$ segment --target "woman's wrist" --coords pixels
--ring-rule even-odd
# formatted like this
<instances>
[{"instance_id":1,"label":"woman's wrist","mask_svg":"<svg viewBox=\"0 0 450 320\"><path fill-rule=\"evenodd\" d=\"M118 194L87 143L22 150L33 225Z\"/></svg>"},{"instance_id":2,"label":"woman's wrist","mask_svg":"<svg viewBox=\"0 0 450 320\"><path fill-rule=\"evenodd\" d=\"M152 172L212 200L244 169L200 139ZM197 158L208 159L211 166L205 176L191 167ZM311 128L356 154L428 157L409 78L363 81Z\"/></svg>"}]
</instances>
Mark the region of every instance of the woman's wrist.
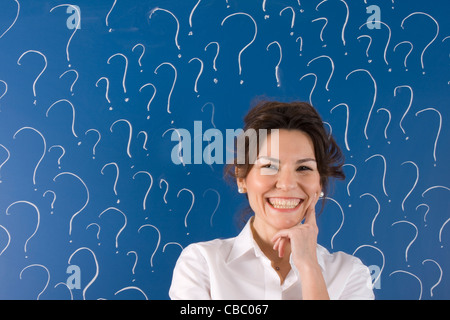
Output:
<instances>
[{"instance_id":1,"label":"woman's wrist","mask_svg":"<svg viewBox=\"0 0 450 320\"><path fill-rule=\"evenodd\" d=\"M302 261L297 261L293 260L294 264L300 274L315 273L320 272L321 274L321 269L319 263L316 261L308 261L310 262Z\"/></svg>"},{"instance_id":2,"label":"woman's wrist","mask_svg":"<svg viewBox=\"0 0 450 320\"><path fill-rule=\"evenodd\" d=\"M318 262L312 262L308 263L303 262L296 264L302 284L302 295L303 299L308 300L330 300L328 293L325 281L323 276L322 271Z\"/></svg>"}]
</instances>

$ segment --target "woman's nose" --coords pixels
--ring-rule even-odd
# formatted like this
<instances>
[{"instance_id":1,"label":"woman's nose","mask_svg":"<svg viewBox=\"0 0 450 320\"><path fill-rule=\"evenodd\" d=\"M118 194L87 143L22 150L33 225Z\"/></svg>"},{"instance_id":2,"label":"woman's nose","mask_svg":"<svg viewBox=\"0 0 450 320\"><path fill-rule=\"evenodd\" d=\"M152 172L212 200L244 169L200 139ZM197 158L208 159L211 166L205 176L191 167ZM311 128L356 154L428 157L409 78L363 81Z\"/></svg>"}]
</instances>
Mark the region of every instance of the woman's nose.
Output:
<instances>
[{"instance_id":1,"label":"woman's nose","mask_svg":"<svg viewBox=\"0 0 450 320\"><path fill-rule=\"evenodd\" d=\"M286 170L280 170L277 177L276 188L283 190L290 190L297 187L297 182L295 177L296 176Z\"/></svg>"}]
</instances>

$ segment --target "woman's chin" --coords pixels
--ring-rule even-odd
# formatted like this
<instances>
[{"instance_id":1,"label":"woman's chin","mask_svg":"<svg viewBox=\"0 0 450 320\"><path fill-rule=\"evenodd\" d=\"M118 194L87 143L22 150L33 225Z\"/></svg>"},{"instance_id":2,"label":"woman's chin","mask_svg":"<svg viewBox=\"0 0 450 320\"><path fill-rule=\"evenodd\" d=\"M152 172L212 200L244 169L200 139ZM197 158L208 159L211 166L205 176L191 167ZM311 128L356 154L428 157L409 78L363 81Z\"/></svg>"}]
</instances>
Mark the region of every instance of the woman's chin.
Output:
<instances>
[{"instance_id":1,"label":"woman's chin","mask_svg":"<svg viewBox=\"0 0 450 320\"><path fill-rule=\"evenodd\" d=\"M268 204L267 212L267 217L271 222L272 226L278 230L289 229L297 225L301 222L303 216L300 211L300 208L297 208L297 210L276 210Z\"/></svg>"},{"instance_id":2,"label":"woman's chin","mask_svg":"<svg viewBox=\"0 0 450 320\"><path fill-rule=\"evenodd\" d=\"M301 221L299 218L295 217L287 217L279 216L279 215L275 217L274 216L270 217L270 223L275 229L280 230L289 229L298 225Z\"/></svg>"}]
</instances>

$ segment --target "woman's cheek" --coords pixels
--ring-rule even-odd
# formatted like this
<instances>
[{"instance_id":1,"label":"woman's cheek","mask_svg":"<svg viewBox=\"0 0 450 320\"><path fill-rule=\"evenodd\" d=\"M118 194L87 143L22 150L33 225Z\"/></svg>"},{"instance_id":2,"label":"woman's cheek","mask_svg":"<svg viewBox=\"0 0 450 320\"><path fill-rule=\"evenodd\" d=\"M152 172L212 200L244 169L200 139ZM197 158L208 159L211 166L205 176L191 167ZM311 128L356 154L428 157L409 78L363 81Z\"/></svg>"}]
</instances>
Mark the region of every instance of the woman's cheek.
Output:
<instances>
[{"instance_id":1,"label":"woman's cheek","mask_svg":"<svg viewBox=\"0 0 450 320\"><path fill-rule=\"evenodd\" d=\"M320 179L320 175L317 173L312 173L314 174L310 174L299 177L299 184L302 186L309 196L314 196L315 194L316 193L321 191Z\"/></svg>"}]
</instances>

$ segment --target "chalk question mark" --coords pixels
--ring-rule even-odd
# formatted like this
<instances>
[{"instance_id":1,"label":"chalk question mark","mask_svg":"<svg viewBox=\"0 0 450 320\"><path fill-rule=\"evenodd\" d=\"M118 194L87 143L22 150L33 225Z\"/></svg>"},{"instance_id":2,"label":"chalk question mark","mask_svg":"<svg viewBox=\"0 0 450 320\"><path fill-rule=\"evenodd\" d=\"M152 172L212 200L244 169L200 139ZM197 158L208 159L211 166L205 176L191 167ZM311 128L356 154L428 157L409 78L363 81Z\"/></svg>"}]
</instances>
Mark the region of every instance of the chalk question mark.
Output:
<instances>
[{"instance_id":1,"label":"chalk question mark","mask_svg":"<svg viewBox=\"0 0 450 320\"><path fill-rule=\"evenodd\" d=\"M311 63L312 62L318 59L324 58L329 60L330 62L331 70L330 75L326 84L325 88L328 92L329 90L329 84L333 76L335 68L335 66L334 62L331 57L324 55L317 57L312 59L307 65L309 67Z\"/></svg>"},{"instance_id":2,"label":"chalk question mark","mask_svg":"<svg viewBox=\"0 0 450 320\"><path fill-rule=\"evenodd\" d=\"M86 292L95 281L97 278L99 274L99 267L96 255L95 254L92 250L86 247L80 247L71 254L68 260L68 264L71 265L71 261L74 255L83 250L88 250L86 251L90 252L94 259L95 265L95 274L94 276L82 291L84 301L85 299L86 301Z\"/></svg>"},{"instance_id":3,"label":"chalk question mark","mask_svg":"<svg viewBox=\"0 0 450 320\"><path fill-rule=\"evenodd\" d=\"M44 266L40 264L32 264L22 269L22 270L19 275L19 277L22 281L22 275L25 270L29 268L36 267L42 268L46 271L47 275L47 280L45 285L42 291L38 294L37 299L38 301L40 298L40 297L44 292L47 288L50 281L50 273L47 267Z\"/></svg>"},{"instance_id":4,"label":"chalk question mark","mask_svg":"<svg viewBox=\"0 0 450 320\"><path fill-rule=\"evenodd\" d=\"M240 12L236 13L234 13L229 15L222 20L221 26L223 26L226 20L227 20L231 17L239 15L241 15L249 17L252 21L254 25L254 34L252 40L245 46L240 50L238 57L239 71L239 75L242 75L242 71L241 58L242 54L255 40L257 36L258 31L257 24L253 17L246 13ZM241 79L240 84L242 84L245 82Z\"/></svg>"},{"instance_id":5,"label":"chalk question mark","mask_svg":"<svg viewBox=\"0 0 450 320\"><path fill-rule=\"evenodd\" d=\"M158 234L158 239L156 247L153 252L150 259L150 264L153 269L153 260L154 256L156 253L159 247L161 239L161 234L158 228L153 225L149 224L144 224L146 225L142 225L138 230L138 233L140 233L140 232L143 228L150 227L156 230Z\"/></svg>"},{"instance_id":6,"label":"chalk question mark","mask_svg":"<svg viewBox=\"0 0 450 320\"><path fill-rule=\"evenodd\" d=\"M93 226L97 227L97 232L96 237L98 241L99 239L101 229L100 225L99 225L96 223L93 223L89 224L86 228L86 230L91 227ZM100 246L100 243L97 244Z\"/></svg>"},{"instance_id":7,"label":"chalk question mark","mask_svg":"<svg viewBox=\"0 0 450 320\"><path fill-rule=\"evenodd\" d=\"M13 0L16 2L17 6L17 11L16 16L14 20L10 26L0 35L0 39L13 27L17 20L19 16L20 12L20 4L18 0Z\"/></svg>"},{"instance_id":8,"label":"chalk question mark","mask_svg":"<svg viewBox=\"0 0 450 320\"><path fill-rule=\"evenodd\" d=\"M143 208L144 212L146 210L146 206L147 198L152 187L153 183L153 178L151 174L149 172L145 171L139 171L133 175L133 179L135 179L136 175L141 174L146 174L150 179L150 184L148 188L144 197L143 204Z\"/></svg>"},{"instance_id":9,"label":"chalk question mark","mask_svg":"<svg viewBox=\"0 0 450 320\"><path fill-rule=\"evenodd\" d=\"M207 45L206 45L204 50L207 51L208 47L212 44L216 45L216 52L215 56L213 60L213 67L214 71L217 71L216 62L218 56L220 51L220 46L218 42L211 42ZM218 79L216 78L214 78L213 81L216 85L218 83Z\"/></svg>"},{"instance_id":10,"label":"chalk question mark","mask_svg":"<svg viewBox=\"0 0 450 320\"><path fill-rule=\"evenodd\" d=\"M109 98L109 79L105 77L101 77L96 83L96 87L98 87L99 82L102 80L104 80L106 83L106 90L105 97L108 102L108 103L112 103L111 102ZM111 106L109 110L113 110L113 109Z\"/></svg>"},{"instance_id":11,"label":"chalk question mark","mask_svg":"<svg viewBox=\"0 0 450 320\"><path fill-rule=\"evenodd\" d=\"M27 250L28 242L34 237L38 230L40 225L40 212L38 208L35 204L28 201L16 201L8 206L6 210L6 215L10 215L9 211L12 206L19 204L26 204L31 206L35 209L37 217L37 221L35 230L34 231L31 236L27 239L24 245L24 252L27 253ZM28 256L25 256L25 258L28 258Z\"/></svg>"},{"instance_id":12,"label":"chalk question mark","mask_svg":"<svg viewBox=\"0 0 450 320\"><path fill-rule=\"evenodd\" d=\"M397 86L394 90L394 97L398 96L397 95L397 90L402 88L406 88L409 89L410 93L410 99L409 104L401 119L399 123L399 125L404 134L406 134L404 129L402 125L402 123L404 119L409 111L412 105L412 103L414 99L414 94L413 90L410 86L406 85L401 85L403 86ZM410 139L408 138L410 137L406 137L406 140Z\"/></svg>"},{"instance_id":13,"label":"chalk question mark","mask_svg":"<svg viewBox=\"0 0 450 320\"><path fill-rule=\"evenodd\" d=\"M402 202L402 210L405 211L404 205L406 200L411 194L415 188L418 182L419 178L419 168L416 163L415 163L411 161L405 161L407 162L403 162L402 165L407 164L407 163L411 164L415 167L416 171L416 177L415 182L413 186L408 193L404 198Z\"/></svg>"},{"instance_id":14,"label":"chalk question mark","mask_svg":"<svg viewBox=\"0 0 450 320\"><path fill-rule=\"evenodd\" d=\"M186 188L182 188L177 194L177 198L179 198L180 193L183 191L185 191L191 194L192 198L192 201L190 207L185 216L184 223L186 228L188 227L187 224L187 220L188 216L192 209L195 201L195 197L194 193L190 190ZM189 235L189 233L186 234Z\"/></svg>"},{"instance_id":15,"label":"chalk question mark","mask_svg":"<svg viewBox=\"0 0 450 320\"><path fill-rule=\"evenodd\" d=\"M392 36L392 31L389 25L388 26L385 22L379 21L374 21L384 26L388 29L388 39L385 46L384 53L384 60L387 66L389 64L387 60L387 55L388 47L389 47ZM360 26L359 29L361 30L364 26L368 26L370 24L374 22L372 21L367 21L367 22ZM389 69L389 72L393 70Z\"/></svg>"},{"instance_id":16,"label":"chalk question mark","mask_svg":"<svg viewBox=\"0 0 450 320\"><path fill-rule=\"evenodd\" d=\"M278 46L279 50L279 60L276 66L275 67L275 76L277 83L277 87L279 87L281 86L280 82L279 71L279 67L281 63L282 59L282 50L281 45L276 41L272 41L266 48L266 50L269 51L269 47L272 45L276 44Z\"/></svg>"},{"instance_id":17,"label":"chalk question mark","mask_svg":"<svg viewBox=\"0 0 450 320\"><path fill-rule=\"evenodd\" d=\"M214 121L215 105L211 102L206 102L208 103L205 103L201 109L202 112L204 112L204 110L205 106L210 105L211 105L211 120L210 120L213 127L216 128L216 124L215 126Z\"/></svg>"},{"instance_id":18,"label":"chalk question mark","mask_svg":"<svg viewBox=\"0 0 450 320\"><path fill-rule=\"evenodd\" d=\"M95 129L90 129L86 131L85 134L86 136L89 132L93 132L97 133L98 137L98 138L95 144L94 145L92 150L93 154L93 159L95 159L96 149L96 148L99 143L101 139L101 135L99 131Z\"/></svg>"},{"instance_id":19,"label":"chalk question mark","mask_svg":"<svg viewBox=\"0 0 450 320\"><path fill-rule=\"evenodd\" d=\"M47 58L46 57L42 52L34 50L29 50L25 52L19 57L19 58L17 62L18 65L21 65L21 60L25 55L30 53L34 53L38 54L43 57L45 65L44 66L44 67L39 74L35 79L33 83L33 93L35 100L34 99L34 104L35 106L37 102L36 97L36 84L46 69L48 64L47 62Z\"/></svg>"},{"instance_id":20,"label":"chalk question mark","mask_svg":"<svg viewBox=\"0 0 450 320\"><path fill-rule=\"evenodd\" d=\"M134 264L132 268L132 274L135 275L135 269L138 262L138 255L136 251L129 251L128 253L127 251L127 256L131 253L135 255L135 260ZM135 279L133 279L132 282L135 282Z\"/></svg>"},{"instance_id":21,"label":"chalk question mark","mask_svg":"<svg viewBox=\"0 0 450 320\"><path fill-rule=\"evenodd\" d=\"M343 25L341 29L341 38L344 46L346 45L345 34L346 27L348 23L349 17L350 11L349 13L349 8L347 4L344 0L339 0L345 5L346 9L346 17ZM328 1L329 0L323 0L316 6L315 10L318 11L319 6ZM321 19L325 19L326 21L325 25L322 30L321 34L321 38L322 36L323 31L326 26L328 22L329 21L325 18L319 18ZM315 19L318 20L320 19Z\"/></svg>"},{"instance_id":22,"label":"chalk question mark","mask_svg":"<svg viewBox=\"0 0 450 320\"><path fill-rule=\"evenodd\" d=\"M166 9L162 9L162 8L157 7L153 9L152 9L149 16L149 19L151 19L153 14L157 11L162 11L168 13L175 19L177 26L177 28L174 40L175 40L175 43L179 51L181 50L181 49L178 43L178 38L180 26L179 22L176 16L170 11ZM179 54L178 57L181 58L181 54Z\"/></svg>"},{"instance_id":23,"label":"chalk question mark","mask_svg":"<svg viewBox=\"0 0 450 320\"><path fill-rule=\"evenodd\" d=\"M393 272L388 276L392 276L394 274L401 273L406 274L413 277L419 282L420 288L420 292L418 300L422 300L423 288L422 282L418 276L410 272L402 270L397 270Z\"/></svg>"},{"instance_id":24,"label":"chalk question mark","mask_svg":"<svg viewBox=\"0 0 450 320\"><path fill-rule=\"evenodd\" d=\"M195 11L202 0L198 0L198 1L191 11L190 15L189 16L189 23L191 30L188 35L190 36L193 35L192 26L192 18Z\"/></svg>"},{"instance_id":25,"label":"chalk question mark","mask_svg":"<svg viewBox=\"0 0 450 320\"><path fill-rule=\"evenodd\" d=\"M377 212L374 217L372 221L371 228L371 233L373 237L375 236L374 233L374 225L377 218L380 213L380 209L381 207L379 202L375 196L373 194L369 193L365 193L360 196L361 199L364 196L369 196L373 198L377 204Z\"/></svg>"},{"instance_id":26,"label":"chalk question mark","mask_svg":"<svg viewBox=\"0 0 450 320\"><path fill-rule=\"evenodd\" d=\"M0 148L1 147L7 152L7 156L5 160L1 163L0 164L0 173L2 168L6 163L7 163L10 158L10 153L9 151L4 145L0 144ZM0 176L0 183L2 183L1 177L1 173Z\"/></svg>"},{"instance_id":27,"label":"chalk question mark","mask_svg":"<svg viewBox=\"0 0 450 320\"><path fill-rule=\"evenodd\" d=\"M196 60L200 62L200 68L199 72L195 81L194 90L197 94L198 92L198 83L199 79L203 73L204 65L202 60L196 57L194 57L187 63L191 63L194 60ZM198 98L201 95L197 95Z\"/></svg>"},{"instance_id":28,"label":"chalk question mark","mask_svg":"<svg viewBox=\"0 0 450 320\"><path fill-rule=\"evenodd\" d=\"M422 263L423 266L425 263L426 262L430 262L437 266L439 270L440 274L438 281L431 287L430 292L431 297L433 297L433 290L439 285L442 280L443 272L442 268L435 260L431 259L425 259Z\"/></svg>"},{"instance_id":29,"label":"chalk question mark","mask_svg":"<svg viewBox=\"0 0 450 320\"><path fill-rule=\"evenodd\" d=\"M50 12L59 7L66 6L69 8L73 8L76 12L77 17L78 17L77 21L77 25L74 28L74 30L72 34L67 43L66 49L66 53L69 69L71 66L70 62L69 47L74 36L78 29L80 29L81 17L81 13L78 7L74 5L68 4L62 4L56 6L51 9L50 8Z\"/></svg>"},{"instance_id":30,"label":"chalk question mark","mask_svg":"<svg viewBox=\"0 0 450 320\"><path fill-rule=\"evenodd\" d=\"M101 174L104 175L104 170L106 167L111 165L115 167L116 171L116 175L115 180L113 187L113 190L116 196L118 196L117 191L117 184L119 177L120 173L119 168L117 164L118 163L112 162L111 163L105 164L101 170ZM118 199L117 201L118 205L120 203L120 199Z\"/></svg>"},{"instance_id":31,"label":"chalk question mark","mask_svg":"<svg viewBox=\"0 0 450 320\"><path fill-rule=\"evenodd\" d=\"M412 52L414 47L412 43L408 41L402 41L395 46L393 51L395 52L398 46L403 45L401 44L406 44L410 46L410 50L409 51L406 55L404 61L405 72L406 71L408 71L407 62L408 57L409 57Z\"/></svg>"},{"instance_id":32,"label":"chalk question mark","mask_svg":"<svg viewBox=\"0 0 450 320\"><path fill-rule=\"evenodd\" d=\"M352 71L346 76L346 80L348 80L348 77L354 73L359 72L365 72L369 75L371 79L373 84L374 90L372 105L369 112L366 122L364 130L364 134L366 138L368 141L367 128L370 121L373 110L374 107L376 102L378 89L376 80L374 78L372 74L368 70L364 69L357 69Z\"/></svg>"},{"instance_id":33,"label":"chalk question mark","mask_svg":"<svg viewBox=\"0 0 450 320\"><path fill-rule=\"evenodd\" d=\"M56 179L64 175L72 176L82 183L86 192L86 201L82 208L79 210L74 214L72 216L69 223L69 237L72 233L73 221L75 217L81 213L87 206L90 200L90 195L89 190L85 182L77 175L73 173L69 172L64 172L57 175L53 178L53 181L56 182ZM71 239L70 242L72 242Z\"/></svg>"},{"instance_id":34,"label":"chalk question mark","mask_svg":"<svg viewBox=\"0 0 450 320\"><path fill-rule=\"evenodd\" d=\"M159 184L160 189L162 189L162 183L163 181L166 185L166 189L164 194L163 197L164 202L167 204L166 196L168 192L169 186L169 184L165 179L161 178Z\"/></svg>"},{"instance_id":35,"label":"chalk question mark","mask_svg":"<svg viewBox=\"0 0 450 320\"><path fill-rule=\"evenodd\" d=\"M295 12L293 8L294 7L289 6L287 7L286 7L280 11L279 15L282 16L282 14L285 10L290 9L292 13L291 24L291 26L290 24L291 31L290 35L293 36L294 34L294 32L292 31L294 27L295 21L295 16L296 18Z\"/></svg>"},{"instance_id":36,"label":"chalk question mark","mask_svg":"<svg viewBox=\"0 0 450 320\"><path fill-rule=\"evenodd\" d=\"M0 80L0 83L3 83L5 86L5 90L0 96L0 100L5 96L8 90L8 85L4 80ZM0 111L1 113L1 109Z\"/></svg>"},{"instance_id":37,"label":"chalk question mark","mask_svg":"<svg viewBox=\"0 0 450 320\"><path fill-rule=\"evenodd\" d=\"M128 59L124 54L120 53L115 53L117 54L114 54L108 58L107 63L110 64L111 59L117 56L120 56L124 58L125 62L124 71L123 75L122 82L123 89L125 94L127 93L126 84L126 79L128 67ZM126 99L125 97L125 102L128 102L129 100L128 96Z\"/></svg>"},{"instance_id":38,"label":"chalk question mark","mask_svg":"<svg viewBox=\"0 0 450 320\"><path fill-rule=\"evenodd\" d=\"M330 111L331 114L335 108L340 106L344 106L346 109L346 124L344 137L346 149L349 151L350 151L349 145L348 142L348 137L349 119L349 107L348 105L344 103L341 103L333 107Z\"/></svg>"},{"instance_id":39,"label":"chalk question mark","mask_svg":"<svg viewBox=\"0 0 450 320\"><path fill-rule=\"evenodd\" d=\"M120 120L116 120L110 127L110 131L113 132L113 126L117 124L119 122L124 122L128 125L129 129L129 134L127 146L127 153L130 159L131 158L132 158L130 151L130 147L133 133L133 129L131 124L128 120L124 119L118 119Z\"/></svg>"},{"instance_id":40,"label":"chalk question mark","mask_svg":"<svg viewBox=\"0 0 450 320\"><path fill-rule=\"evenodd\" d=\"M37 170L40 165L46 154L47 148L47 144L45 139L41 132L40 132L34 128L30 127L24 127L20 129L14 134L13 139L15 139L17 134L23 130L31 130L35 132L42 138L44 146L44 150L42 155L40 159L35 167L33 174L33 183L36 187L36 174ZM35 191L37 190L35 187Z\"/></svg>"},{"instance_id":41,"label":"chalk question mark","mask_svg":"<svg viewBox=\"0 0 450 320\"><path fill-rule=\"evenodd\" d=\"M415 230L415 235L413 239L408 245L405 251L405 259L407 263L408 261L408 253L411 246L414 243L418 236L418 228L412 223L408 221L402 220L403 221L398 221L393 223L391 226L393 226L397 224L404 223L412 226Z\"/></svg>"},{"instance_id":42,"label":"chalk question mark","mask_svg":"<svg viewBox=\"0 0 450 320\"><path fill-rule=\"evenodd\" d=\"M141 62L143 55L144 57L145 51L146 50L144 45L140 43L139 43L137 44L132 48L132 52L134 52L134 49L138 47L141 47L142 48L142 52L138 60L138 63L140 67L142 67L142 63ZM142 68L140 71L141 72L143 72Z\"/></svg>"},{"instance_id":43,"label":"chalk question mark","mask_svg":"<svg viewBox=\"0 0 450 320\"><path fill-rule=\"evenodd\" d=\"M4 252L9 246L11 240L11 236L9 232L4 226L0 225L1 230L2 229L6 232L8 239L7 243L6 245L0 253L0 257Z\"/></svg>"},{"instance_id":44,"label":"chalk question mark","mask_svg":"<svg viewBox=\"0 0 450 320\"><path fill-rule=\"evenodd\" d=\"M171 98L177 79L177 70L173 64L168 62L163 62L155 69L154 73L157 74L158 70L161 66L166 65L171 66L174 71L174 78L171 89L168 96L167 111L170 115L171 114L170 107Z\"/></svg>"},{"instance_id":45,"label":"chalk question mark","mask_svg":"<svg viewBox=\"0 0 450 320\"><path fill-rule=\"evenodd\" d=\"M72 97L74 95L73 90L73 88L76 82L78 81L79 75L77 71L73 69L69 69L71 70L68 70L61 74L59 78L61 79L63 76L69 72L74 72L76 76L75 79L72 84L70 88L70 92L72 93Z\"/></svg>"},{"instance_id":46,"label":"chalk question mark","mask_svg":"<svg viewBox=\"0 0 450 320\"><path fill-rule=\"evenodd\" d=\"M429 47L434 43L437 38L439 34L440 26L439 28L439 23L430 15L426 13L420 12L415 12L413 13L412 13L402 20L401 26L403 30L404 28L404 24L406 20L413 16L418 15L424 15L430 18L436 25L436 29L437 27L436 33L434 37L427 45L423 50L421 54L421 62L422 70L426 69L425 68L424 61L424 57L425 53ZM425 74L425 71L423 71L423 74Z\"/></svg>"},{"instance_id":47,"label":"chalk question mark","mask_svg":"<svg viewBox=\"0 0 450 320\"><path fill-rule=\"evenodd\" d=\"M428 111L430 111L434 112L438 115L439 119L439 125L434 143L433 156L435 163L437 160L436 155L436 151L438 142L440 135L442 127L442 116L440 112L437 109L433 108L427 108L416 112L416 114L414 115L418 116L418 114ZM436 163L433 165L436 166Z\"/></svg>"},{"instance_id":48,"label":"chalk question mark","mask_svg":"<svg viewBox=\"0 0 450 320\"><path fill-rule=\"evenodd\" d=\"M351 196L350 193L350 186L353 181L355 178L357 173L357 169L355 165L351 164L344 164L343 167L348 166L352 167L354 169L354 173L352 177L347 185L347 192L349 197Z\"/></svg>"},{"instance_id":49,"label":"chalk question mark","mask_svg":"<svg viewBox=\"0 0 450 320\"><path fill-rule=\"evenodd\" d=\"M116 295L122 292L131 290L135 290L142 294L144 296L145 300L149 300L148 297L142 289L138 287L134 286L130 286L123 288L114 293L114 295Z\"/></svg>"},{"instance_id":50,"label":"chalk question mark","mask_svg":"<svg viewBox=\"0 0 450 320\"><path fill-rule=\"evenodd\" d=\"M312 96L317 84L317 75L313 73L309 73L304 75L298 80L300 81L304 79L305 77L310 76L314 76L314 79L315 77L314 83L309 95L309 101L311 105L315 105L312 102Z\"/></svg>"},{"instance_id":51,"label":"chalk question mark","mask_svg":"<svg viewBox=\"0 0 450 320\"><path fill-rule=\"evenodd\" d=\"M144 135L144 139L143 148L144 150L148 151L147 147L146 146L148 138L148 133L145 131L140 131L137 136L138 139L139 137L139 135L142 134ZM149 156L149 154L146 155Z\"/></svg>"},{"instance_id":52,"label":"chalk question mark","mask_svg":"<svg viewBox=\"0 0 450 320\"><path fill-rule=\"evenodd\" d=\"M107 27L109 27L109 17L114 8L116 4L117 0L114 0L113 4L108 13L106 16L105 21ZM111 32L114 30L111 28L110 27L109 32Z\"/></svg>"},{"instance_id":53,"label":"chalk question mark","mask_svg":"<svg viewBox=\"0 0 450 320\"><path fill-rule=\"evenodd\" d=\"M383 169L382 186L384 194L388 197L388 195L386 189L385 183L387 168L387 164L386 160L384 156L380 154L374 154L365 160L366 164L367 162L367 161L376 157L378 157L382 159L383 163Z\"/></svg>"},{"instance_id":54,"label":"chalk question mark","mask_svg":"<svg viewBox=\"0 0 450 320\"><path fill-rule=\"evenodd\" d=\"M205 197L205 194L209 191L210 191L214 192L217 196L217 203L215 208L210 218L210 225L212 228L213 224L213 218L216 212L219 207L221 199L221 197L218 191L214 189L210 188L209 188L205 190L203 194L203 197Z\"/></svg>"},{"instance_id":55,"label":"chalk question mark","mask_svg":"<svg viewBox=\"0 0 450 320\"><path fill-rule=\"evenodd\" d=\"M144 84L139 90L139 92L142 92L142 88L143 89L148 86L154 87L153 88L153 94L147 105L147 111L150 112L150 106L156 94L157 90L155 86L151 83L146 83L148 84ZM146 119L150 119L150 115L146 117L148 118Z\"/></svg>"},{"instance_id":56,"label":"chalk question mark","mask_svg":"<svg viewBox=\"0 0 450 320\"><path fill-rule=\"evenodd\" d=\"M115 210L115 211L120 213L124 218L124 223L117 233L116 235L115 242L115 246L117 250L119 245L118 241L119 237L127 225L127 217L124 212L114 207L110 207L106 209L99 214L99 219L105 212L109 212L111 210ZM115 252L118 253L118 251Z\"/></svg>"},{"instance_id":57,"label":"chalk question mark","mask_svg":"<svg viewBox=\"0 0 450 320\"><path fill-rule=\"evenodd\" d=\"M377 285L380 286L380 278L384 269L385 265L385 256L383 252L378 248L374 246L370 245L361 245L354 251L352 255L355 255L357 251L358 251L362 248L369 248L373 249L377 251L381 254L382 258L382 265L378 275L374 280L373 283L372 288Z\"/></svg>"},{"instance_id":58,"label":"chalk question mark","mask_svg":"<svg viewBox=\"0 0 450 320\"><path fill-rule=\"evenodd\" d=\"M71 125L72 133L76 139L78 136L75 131L74 126L75 128L76 113L74 105L69 101L66 99L62 99L55 102L48 108L46 113L46 117L48 117L49 111L57 104L61 102L65 102L69 104L71 108L72 112L72 123ZM78 145L81 145L81 142L78 142Z\"/></svg>"},{"instance_id":59,"label":"chalk question mark","mask_svg":"<svg viewBox=\"0 0 450 320\"><path fill-rule=\"evenodd\" d=\"M59 167L57 168L61 169L61 160L64 156L65 155L65 151L64 147L63 147L60 145L55 145L51 147L50 147L48 151L50 152L53 148L60 148L62 152L61 151L61 155L58 159L58 165Z\"/></svg>"}]
</instances>

